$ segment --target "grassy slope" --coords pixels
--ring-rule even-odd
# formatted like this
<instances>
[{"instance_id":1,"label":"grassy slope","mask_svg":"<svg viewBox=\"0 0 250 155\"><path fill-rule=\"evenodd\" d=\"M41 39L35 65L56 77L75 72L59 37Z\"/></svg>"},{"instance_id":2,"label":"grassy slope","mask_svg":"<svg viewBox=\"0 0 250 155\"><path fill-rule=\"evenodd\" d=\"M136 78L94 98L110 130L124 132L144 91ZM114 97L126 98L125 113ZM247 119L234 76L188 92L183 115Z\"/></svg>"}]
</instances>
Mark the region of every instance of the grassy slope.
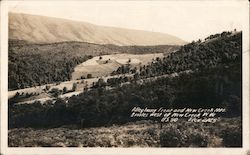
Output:
<instances>
[{"instance_id":1,"label":"grassy slope","mask_svg":"<svg viewBox=\"0 0 250 155\"><path fill-rule=\"evenodd\" d=\"M162 130L159 123L148 121L141 121L133 123L128 123L124 125L114 125L109 127L87 128L88 129L68 128L64 127L48 129L43 129L21 128L9 130L9 146L17 146L21 147L28 146L42 146L81 147L162 147L214 147L235 147L241 145L241 123L240 118L228 118L214 124L210 123L195 123L180 121L176 123L169 123L163 124Z\"/></svg>"},{"instance_id":2,"label":"grassy slope","mask_svg":"<svg viewBox=\"0 0 250 155\"><path fill-rule=\"evenodd\" d=\"M91 74L93 78L94 77L108 76L109 75L123 65L127 64L129 59L132 62L128 63L131 65L131 69L133 67L146 65L151 62L152 62L152 59L156 59L157 57L162 58L164 54L160 53L156 53L158 54L142 54L138 55L130 54L119 54L107 55L103 55L99 61L100 57L98 56L93 58L86 61L81 64L76 66L73 73L72 74L72 80L80 79L81 75L87 77L87 74ZM108 61L107 63L105 62Z\"/></svg>"}]
</instances>

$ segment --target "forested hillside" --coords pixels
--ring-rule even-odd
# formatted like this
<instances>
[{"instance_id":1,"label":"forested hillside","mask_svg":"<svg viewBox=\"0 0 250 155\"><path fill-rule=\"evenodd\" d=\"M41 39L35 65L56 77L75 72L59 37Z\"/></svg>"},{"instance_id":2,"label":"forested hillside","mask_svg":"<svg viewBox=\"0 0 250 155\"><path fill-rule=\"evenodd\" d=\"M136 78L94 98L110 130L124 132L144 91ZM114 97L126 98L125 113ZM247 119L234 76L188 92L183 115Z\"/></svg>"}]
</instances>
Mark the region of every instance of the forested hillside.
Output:
<instances>
[{"instance_id":1,"label":"forested hillside","mask_svg":"<svg viewBox=\"0 0 250 155\"><path fill-rule=\"evenodd\" d=\"M32 104L22 105L9 105L9 127L53 127L68 124L76 124L85 127L109 125L115 123L119 124L134 121L130 116L131 108L136 106L147 107L165 107L170 108L193 107L200 107L204 108L215 107L223 107L228 110L222 117L237 117L241 116L242 94L241 90L242 86L241 66L242 62L241 58L242 56L242 33L222 33L217 38L209 39L203 42L200 41L191 43L180 48L180 50L167 56L163 59L158 59L150 65L139 69L139 73L135 74L133 78L122 81L129 83L120 85L119 81L115 85L111 82L103 82L102 80L96 85L88 91L86 91L76 96L73 96L66 101L62 99L58 99L53 105L51 100L44 104L37 102ZM167 73L175 73L177 76L158 77ZM153 75L155 80L142 80ZM190 69L192 72L187 73L179 71L185 71ZM107 86L112 87L112 89L107 89Z\"/></svg>"},{"instance_id":2,"label":"forested hillside","mask_svg":"<svg viewBox=\"0 0 250 155\"><path fill-rule=\"evenodd\" d=\"M188 70L193 70L193 71L197 70L206 72L206 70L218 67L224 69L231 68L231 70L241 74L242 47L242 32L235 33L229 32L224 32L216 35L212 35L205 40L207 41L201 42L201 40L182 46L176 53L171 53L166 57L162 60L159 59L158 61L154 62L150 65L145 67L141 73L142 77L145 74L151 76L178 72ZM213 37L217 35L217 38Z\"/></svg>"},{"instance_id":3,"label":"forested hillside","mask_svg":"<svg viewBox=\"0 0 250 155\"><path fill-rule=\"evenodd\" d=\"M197 70L206 72L207 69L215 68L218 67L222 69L226 69L230 68L235 72L241 74L241 62L242 54L241 56L242 46L242 33L240 32L235 33L229 32L222 32L224 33L208 36L203 43L201 40L199 40L183 46L176 52L171 53L162 59L157 59L153 61L150 65L143 66L135 69L139 70L140 76L145 77L155 76L172 73L177 73L181 71L190 70L195 71ZM113 72L113 74L123 74L131 72L134 72L135 68L131 68L128 66L123 66L117 69L119 70Z\"/></svg>"},{"instance_id":4,"label":"forested hillside","mask_svg":"<svg viewBox=\"0 0 250 155\"><path fill-rule=\"evenodd\" d=\"M106 54L123 53L143 54L150 53L157 53L161 52L168 53L178 49L178 46L170 46L166 45L156 46L124 46L106 45L102 45L79 42L65 42L49 44L33 44L26 41L10 40L9 43L9 63L8 84L9 90L19 89L29 87L45 84L64 81L70 80L74 67L79 64L94 56Z\"/></svg>"}]
</instances>

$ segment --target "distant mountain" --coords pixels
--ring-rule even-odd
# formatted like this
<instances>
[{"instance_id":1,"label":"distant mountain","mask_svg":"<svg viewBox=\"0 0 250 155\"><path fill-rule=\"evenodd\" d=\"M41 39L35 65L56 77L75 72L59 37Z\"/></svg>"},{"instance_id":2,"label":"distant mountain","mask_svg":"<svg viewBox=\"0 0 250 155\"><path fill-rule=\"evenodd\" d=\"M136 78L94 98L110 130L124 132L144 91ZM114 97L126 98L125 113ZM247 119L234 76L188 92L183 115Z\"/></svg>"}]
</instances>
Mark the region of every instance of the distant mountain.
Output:
<instances>
[{"instance_id":1,"label":"distant mountain","mask_svg":"<svg viewBox=\"0 0 250 155\"><path fill-rule=\"evenodd\" d=\"M9 39L19 40L23 40L34 43L49 43L69 41L90 42L88 43L103 44L128 45L182 45L186 43L186 42L179 38L171 35L162 33L128 29L111 27L101 26L96 25L84 22L74 21L64 19L48 17L45 16L31 15L19 13L9 13Z\"/></svg>"}]
</instances>

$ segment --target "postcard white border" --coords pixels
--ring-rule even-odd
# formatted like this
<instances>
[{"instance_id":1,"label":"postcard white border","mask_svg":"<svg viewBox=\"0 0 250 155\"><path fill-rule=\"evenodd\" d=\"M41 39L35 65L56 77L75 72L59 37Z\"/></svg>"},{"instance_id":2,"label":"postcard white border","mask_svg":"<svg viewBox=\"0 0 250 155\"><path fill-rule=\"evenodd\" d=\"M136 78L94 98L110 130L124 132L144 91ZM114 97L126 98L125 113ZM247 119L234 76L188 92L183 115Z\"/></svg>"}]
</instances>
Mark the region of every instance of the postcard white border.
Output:
<instances>
[{"instance_id":1,"label":"postcard white border","mask_svg":"<svg viewBox=\"0 0 250 155\"><path fill-rule=\"evenodd\" d=\"M249 149L249 144L250 140L249 133L249 120L250 122L249 115L249 2L247 1L227 0L229 1L210 1L215 4L215 5L229 3L235 4L233 3L241 4L243 11L247 15L243 15L245 20L243 31L243 63L242 61L243 69L243 148L33 148L18 148L8 147L8 139L7 120L8 86L8 24L8 6L17 4L22 1L3 1L0 2L1 6L1 46L1 75L1 87L0 91L1 95L1 154L26 154L28 155L33 154L55 154L53 155L62 154L87 154L96 155L107 154L118 155L141 154L145 155L147 154L154 155L152 154L162 155L168 153L172 155L181 154L186 154L199 155L197 154L212 155L216 154L225 155L223 154L232 155L241 155L246 154ZM190 3L198 4L204 2L201 0L199 1L190 1ZM166 1L147 1L147 3L164 2L168 2ZM58 2L69 2L67 1L62 1L62 0ZM108 3L114 1L104 1ZM122 1L122 2L126 3L126 1ZM80 1L75 1L76 3ZM43 1L46 3L47 1Z\"/></svg>"}]
</instances>

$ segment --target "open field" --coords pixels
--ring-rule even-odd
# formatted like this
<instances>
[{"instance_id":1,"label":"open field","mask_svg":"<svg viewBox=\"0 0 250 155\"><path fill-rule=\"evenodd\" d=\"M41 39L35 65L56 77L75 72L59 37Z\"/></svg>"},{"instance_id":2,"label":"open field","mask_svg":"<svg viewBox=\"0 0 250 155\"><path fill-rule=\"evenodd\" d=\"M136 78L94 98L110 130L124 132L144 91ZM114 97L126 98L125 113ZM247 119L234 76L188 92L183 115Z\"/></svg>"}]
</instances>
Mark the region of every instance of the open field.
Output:
<instances>
[{"instance_id":1,"label":"open field","mask_svg":"<svg viewBox=\"0 0 250 155\"><path fill-rule=\"evenodd\" d=\"M193 123L185 121L181 121L176 123L171 123L163 124L162 128L160 128L160 123L149 121L140 121L123 125L115 125L108 127L102 127L81 129L76 127L63 127L47 129L18 128L9 130L9 146L14 147L14 146L25 147L29 146L42 147L46 146L63 147L129 147L240 147L241 143L241 123L240 118L227 118L220 121L221 122L211 123Z\"/></svg>"},{"instance_id":2,"label":"open field","mask_svg":"<svg viewBox=\"0 0 250 155\"><path fill-rule=\"evenodd\" d=\"M72 74L72 80L76 80L81 78L81 76L87 77L88 74L91 74L93 78L94 77L106 76L119 68L117 67L119 67L123 65L129 64L133 67L135 67L141 65L146 65L154 59L158 58L156 57L162 58L164 54L160 53L156 53L158 54L142 54L138 55L134 54L119 54L105 55L93 57L93 58L86 61L78 65L74 68L74 72Z\"/></svg>"}]
</instances>

